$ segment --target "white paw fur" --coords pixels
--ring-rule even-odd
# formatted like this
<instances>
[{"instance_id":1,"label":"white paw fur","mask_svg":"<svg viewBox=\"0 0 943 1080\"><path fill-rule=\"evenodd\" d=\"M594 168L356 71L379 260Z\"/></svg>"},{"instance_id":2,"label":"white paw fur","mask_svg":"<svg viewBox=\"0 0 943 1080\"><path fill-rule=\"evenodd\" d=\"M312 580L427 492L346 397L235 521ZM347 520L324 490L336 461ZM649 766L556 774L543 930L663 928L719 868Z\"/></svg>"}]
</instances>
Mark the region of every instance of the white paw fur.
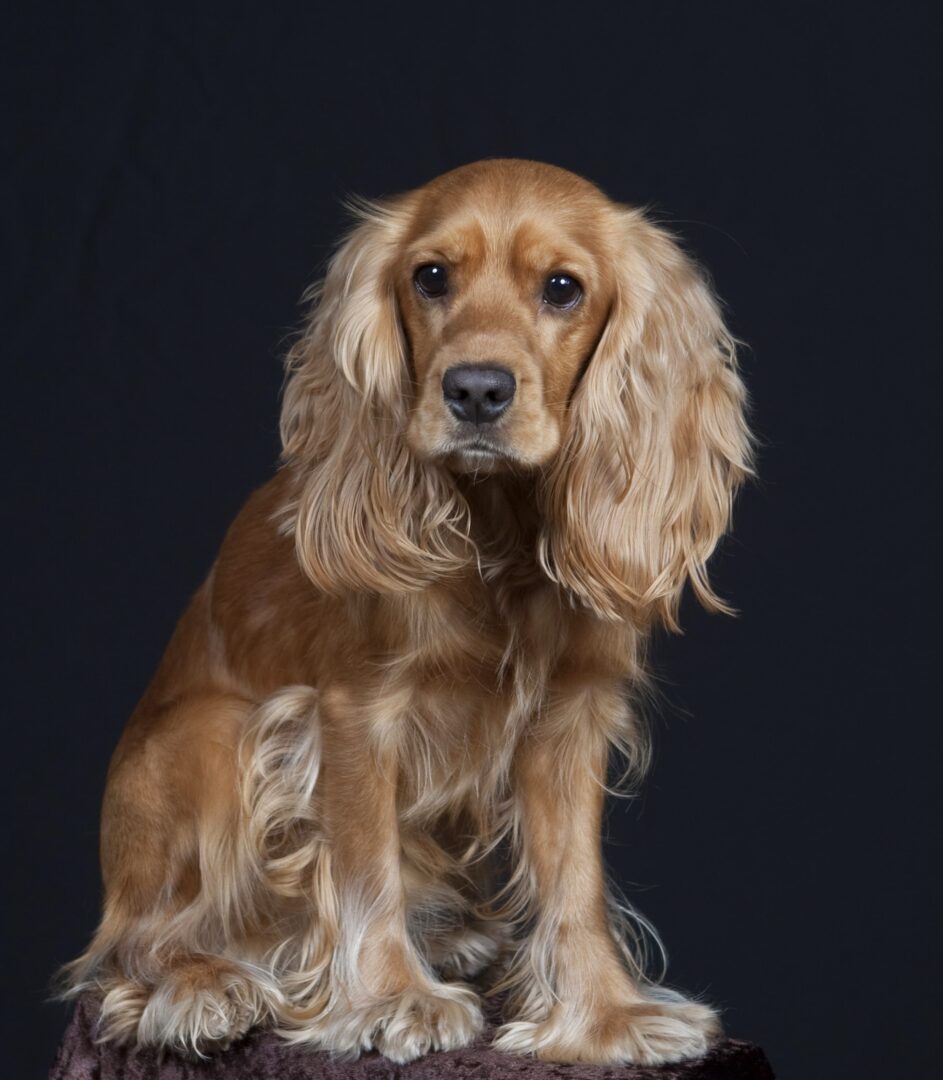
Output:
<instances>
[{"instance_id":1,"label":"white paw fur","mask_svg":"<svg viewBox=\"0 0 943 1080\"><path fill-rule=\"evenodd\" d=\"M278 1011L281 995L274 983L264 972L226 965L213 964L203 972L195 965L179 975L172 973L151 992L140 1014L136 1034L139 1043L169 1048L189 1056L199 1058L224 1050L255 1026L268 1022Z\"/></svg>"},{"instance_id":2,"label":"white paw fur","mask_svg":"<svg viewBox=\"0 0 943 1080\"><path fill-rule=\"evenodd\" d=\"M407 1063L431 1051L455 1049L469 1044L482 1029L483 1020L477 995L469 988L456 984L440 984L427 987L411 987L399 993L367 1005L342 1007L338 1004L307 1025L282 1033L292 1042L309 1042L343 1057L355 1057L364 1051L375 1050L396 1063Z\"/></svg>"},{"instance_id":3,"label":"white paw fur","mask_svg":"<svg viewBox=\"0 0 943 1080\"><path fill-rule=\"evenodd\" d=\"M507 1023L498 1030L493 1046L508 1053L529 1054L548 1061L605 1064L631 1064L658 1065L703 1056L721 1030L716 1013L709 1007L663 989L651 990L646 999L629 1003L583 1007L557 1004L542 1021L518 1021Z\"/></svg>"}]
</instances>

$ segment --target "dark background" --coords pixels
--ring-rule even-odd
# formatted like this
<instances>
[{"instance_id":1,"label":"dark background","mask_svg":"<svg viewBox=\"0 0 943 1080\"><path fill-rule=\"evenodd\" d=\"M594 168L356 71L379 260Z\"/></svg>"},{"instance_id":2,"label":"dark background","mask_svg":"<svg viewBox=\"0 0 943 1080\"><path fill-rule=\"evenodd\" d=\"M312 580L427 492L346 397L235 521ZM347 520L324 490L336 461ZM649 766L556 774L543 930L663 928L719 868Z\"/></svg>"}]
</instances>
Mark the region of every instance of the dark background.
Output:
<instances>
[{"instance_id":1,"label":"dark background","mask_svg":"<svg viewBox=\"0 0 943 1080\"><path fill-rule=\"evenodd\" d=\"M1 202L11 271L3 294L4 574L8 588L3 788L12 801L4 890L10 935L3 973L21 1062L8 1076L42 1076L67 1014L44 1001L47 977L82 948L98 917L97 814L108 754L241 501L274 470L283 341L300 319L299 299L345 223L338 201L350 191L375 196L416 186L449 167L486 156L538 157L585 174L618 199L653 205L711 270L737 333L751 346L742 359L762 440L761 479L739 502L735 534L714 567L722 591L742 609L736 621L685 608L686 637L663 641L656 654L668 702L655 726L656 764L641 799L610 814L612 867L662 933L672 957L669 980L724 1007L729 1033L762 1043L782 1078L927 1077L939 1044L938 864L929 833L939 792L935 494L940 416L938 184L930 176L939 39L929 5L621 3L481 6L442 2L319 10L316 4L189 9L166 4L22 8L8 37L4 100L14 106Z\"/></svg>"}]
</instances>

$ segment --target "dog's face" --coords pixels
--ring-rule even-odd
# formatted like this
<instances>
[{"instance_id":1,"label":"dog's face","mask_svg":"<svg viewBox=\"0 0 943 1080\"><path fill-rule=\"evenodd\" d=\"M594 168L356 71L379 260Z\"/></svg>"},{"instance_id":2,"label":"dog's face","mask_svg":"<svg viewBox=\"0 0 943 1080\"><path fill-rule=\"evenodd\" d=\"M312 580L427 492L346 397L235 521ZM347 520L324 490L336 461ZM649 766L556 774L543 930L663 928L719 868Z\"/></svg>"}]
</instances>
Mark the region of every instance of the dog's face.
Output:
<instances>
[{"instance_id":1,"label":"dog's face","mask_svg":"<svg viewBox=\"0 0 943 1080\"><path fill-rule=\"evenodd\" d=\"M708 606L722 606L707 584L705 562L727 526L733 492L750 468L750 440L733 344L707 282L671 237L637 209L613 202L588 182L562 169L533 162L498 160L461 167L412 192L358 209L358 222L332 260L307 332L292 349L281 425L284 448L300 488L293 510L299 560L312 580L324 590L412 590L476 564L469 529L470 504L458 473L491 474L514 468L535 474L530 497L540 525L536 557L547 577L602 617L674 620L686 579Z\"/></svg>"},{"instance_id":2,"label":"dog's face","mask_svg":"<svg viewBox=\"0 0 943 1080\"><path fill-rule=\"evenodd\" d=\"M564 171L522 162L510 170L474 165L439 179L416 194L410 229L394 268L396 296L415 381L415 397L407 430L408 445L422 458L442 461L453 471L492 472L508 465L535 466L549 462L560 447L570 399L598 341L611 306L614 287L606 240L611 211L607 200L589 184Z\"/></svg>"}]
</instances>

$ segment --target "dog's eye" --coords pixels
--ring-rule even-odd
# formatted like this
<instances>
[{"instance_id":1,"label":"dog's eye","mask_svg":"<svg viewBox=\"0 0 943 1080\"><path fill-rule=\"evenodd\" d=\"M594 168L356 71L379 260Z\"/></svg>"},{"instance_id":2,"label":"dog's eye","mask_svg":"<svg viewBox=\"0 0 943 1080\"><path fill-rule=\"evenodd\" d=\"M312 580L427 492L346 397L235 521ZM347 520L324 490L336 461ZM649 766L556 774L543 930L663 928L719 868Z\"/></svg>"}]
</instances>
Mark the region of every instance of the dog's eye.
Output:
<instances>
[{"instance_id":1,"label":"dog's eye","mask_svg":"<svg viewBox=\"0 0 943 1080\"><path fill-rule=\"evenodd\" d=\"M414 275L415 284L423 295L429 298L436 298L445 295L448 289L447 271L444 266L437 264L427 264L417 269Z\"/></svg>"},{"instance_id":2,"label":"dog's eye","mask_svg":"<svg viewBox=\"0 0 943 1080\"><path fill-rule=\"evenodd\" d=\"M546 281L543 294L543 298L546 303L559 308L570 308L579 300L582 292L580 284L570 275L559 272L551 275Z\"/></svg>"}]
</instances>

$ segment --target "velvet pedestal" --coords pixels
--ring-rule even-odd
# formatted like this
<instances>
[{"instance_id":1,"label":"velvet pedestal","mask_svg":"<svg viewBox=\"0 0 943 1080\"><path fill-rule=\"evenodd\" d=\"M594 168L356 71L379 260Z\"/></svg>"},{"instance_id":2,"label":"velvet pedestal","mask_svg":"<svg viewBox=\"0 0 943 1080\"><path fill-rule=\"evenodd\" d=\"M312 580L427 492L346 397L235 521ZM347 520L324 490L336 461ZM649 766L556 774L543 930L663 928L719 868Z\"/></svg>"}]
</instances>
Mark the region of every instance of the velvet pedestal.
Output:
<instances>
[{"instance_id":1,"label":"velvet pedestal","mask_svg":"<svg viewBox=\"0 0 943 1080\"><path fill-rule=\"evenodd\" d=\"M761 1048L729 1038L717 1044L705 1058L657 1068L549 1064L497 1052L489 1047L490 1034L487 1030L473 1046L457 1051L430 1054L407 1065L398 1065L373 1053L353 1062L338 1062L325 1054L287 1045L272 1033L253 1033L222 1055L203 1062L186 1061L168 1054L161 1061L154 1052L96 1043L94 1036L98 1005L92 996L79 1000L64 1036L49 1080L205 1080L224 1077L239 1080L409 1080L444 1078L459 1080L552 1080L724 1080L772 1080L773 1073Z\"/></svg>"}]
</instances>

